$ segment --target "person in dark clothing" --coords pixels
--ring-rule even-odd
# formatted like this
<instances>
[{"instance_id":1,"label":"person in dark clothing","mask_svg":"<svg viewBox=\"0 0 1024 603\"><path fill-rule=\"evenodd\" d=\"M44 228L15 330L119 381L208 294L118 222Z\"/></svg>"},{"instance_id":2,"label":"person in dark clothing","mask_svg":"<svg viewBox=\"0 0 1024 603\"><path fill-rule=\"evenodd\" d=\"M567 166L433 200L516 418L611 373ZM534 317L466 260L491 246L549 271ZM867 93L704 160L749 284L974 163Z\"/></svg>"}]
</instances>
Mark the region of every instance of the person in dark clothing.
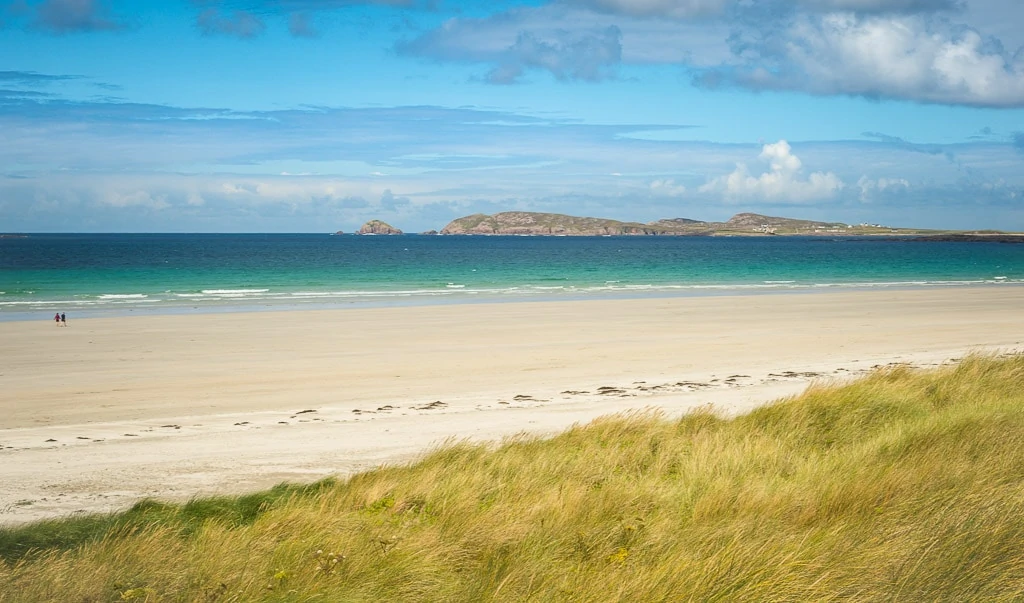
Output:
<instances>
[{"instance_id":1,"label":"person in dark clothing","mask_svg":"<svg viewBox=\"0 0 1024 603\"><path fill-rule=\"evenodd\" d=\"M60 320L61 326L67 327L66 321L66 317L65 313L61 313L60 316Z\"/></svg>"}]
</instances>

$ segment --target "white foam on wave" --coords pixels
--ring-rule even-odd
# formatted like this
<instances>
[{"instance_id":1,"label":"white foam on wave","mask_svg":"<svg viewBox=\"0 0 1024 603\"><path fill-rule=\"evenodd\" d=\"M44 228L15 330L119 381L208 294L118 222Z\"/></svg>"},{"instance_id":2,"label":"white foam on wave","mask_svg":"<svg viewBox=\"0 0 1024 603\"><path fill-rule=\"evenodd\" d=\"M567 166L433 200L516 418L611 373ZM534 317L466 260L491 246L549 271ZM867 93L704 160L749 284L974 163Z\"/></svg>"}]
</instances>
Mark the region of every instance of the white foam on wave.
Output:
<instances>
[{"instance_id":1,"label":"white foam on wave","mask_svg":"<svg viewBox=\"0 0 1024 603\"><path fill-rule=\"evenodd\" d=\"M464 289L465 285L458 284L452 283L447 283L446 288L453 289Z\"/></svg>"},{"instance_id":2,"label":"white foam on wave","mask_svg":"<svg viewBox=\"0 0 1024 603\"><path fill-rule=\"evenodd\" d=\"M93 305L101 303L97 301L71 300L32 300L30 301L10 301L0 302L0 306L41 306L64 307L75 307Z\"/></svg>"},{"instance_id":3,"label":"white foam on wave","mask_svg":"<svg viewBox=\"0 0 1024 603\"><path fill-rule=\"evenodd\" d=\"M98 296L98 299L103 300L130 300L135 299L135 300L148 298L148 295L144 294L102 294Z\"/></svg>"},{"instance_id":4,"label":"white foam on wave","mask_svg":"<svg viewBox=\"0 0 1024 603\"><path fill-rule=\"evenodd\" d=\"M846 286L881 287L905 287L910 286L915 287L919 286L940 285L962 285L983 283L985 281L939 281L915 280L913 281L889 281L858 283L850 283ZM843 286L841 283L835 286Z\"/></svg>"},{"instance_id":5,"label":"white foam on wave","mask_svg":"<svg viewBox=\"0 0 1024 603\"><path fill-rule=\"evenodd\" d=\"M445 295L450 295L456 292L451 290L424 289L420 290L378 290L328 291L299 291L270 297L270 299L321 298L350 298L373 297L404 297L420 295L428 296Z\"/></svg>"},{"instance_id":6,"label":"white foam on wave","mask_svg":"<svg viewBox=\"0 0 1024 603\"><path fill-rule=\"evenodd\" d=\"M205 289L200 292L207 295L229 296L233 296L256 295L269 292L269 289Z\"/></svg>"}]
</instances>

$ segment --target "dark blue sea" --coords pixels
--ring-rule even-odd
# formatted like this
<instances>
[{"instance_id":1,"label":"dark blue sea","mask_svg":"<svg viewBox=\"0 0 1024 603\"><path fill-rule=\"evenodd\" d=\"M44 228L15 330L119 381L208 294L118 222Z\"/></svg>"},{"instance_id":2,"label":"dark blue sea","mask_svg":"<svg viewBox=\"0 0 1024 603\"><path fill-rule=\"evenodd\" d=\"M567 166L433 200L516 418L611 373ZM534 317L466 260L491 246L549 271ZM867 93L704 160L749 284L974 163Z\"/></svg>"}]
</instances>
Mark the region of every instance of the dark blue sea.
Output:
<instances>
[{"instance_id":1,"label":"dark blue sea","mask_svg":"<svg viewBox=\"0 0 1024 603\"><path fill-rule=\"evenodd\" d=\"M78 315L113 315L140 312L198 312L327 307L716 294L747 294L780 291L814 291L841 288L1011 286L1024 284L1024 245L992 242L923 242L904 239L797 237L578 237L527 236L371 236L307 234L34 234L21 238L0 238L0 320L34 319L62 311Z\"/></svg>"}]
</instances>

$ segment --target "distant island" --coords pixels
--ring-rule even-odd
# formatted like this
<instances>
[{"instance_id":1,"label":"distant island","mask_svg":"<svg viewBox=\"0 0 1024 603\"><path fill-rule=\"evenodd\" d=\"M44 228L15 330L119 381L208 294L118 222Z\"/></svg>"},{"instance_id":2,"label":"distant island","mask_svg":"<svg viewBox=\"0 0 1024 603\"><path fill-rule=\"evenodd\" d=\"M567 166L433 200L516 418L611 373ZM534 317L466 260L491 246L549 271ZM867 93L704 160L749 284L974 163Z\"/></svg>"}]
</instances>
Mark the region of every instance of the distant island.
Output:
<instances>
[{"instance_id":1,"label":"distant island","mask_svg":"<svg viewBox=\"0 0 1024 603\"><path fill-rule=\"evenodd\" d=\"M371 220L365 224L355 233L361 235L398 235L403 234L403 231L392 226L380 220Z\"/></svg>"},{"instance_id":2,"label":"distant island","mask_svg":"<svg viewBox=\"0 0 1024 603\"><path fill-rule=\"evenodd\" d=\"M852 225L840 222L828 222L771 216L748 212L736 214L724 222L705 221L687 218L669 218L645 223L551 213L511 211L492 214L475 214L455 219L442 229L424 231L420 235L503 235L526 236L801 236L893 236L908 240L973 241L1024 243L1024 233L1016 234L990 230L965 231L896 227L879 224L864 223ZM398 235L404 232L380 220L370 220L354 233L361 235Z\"/></svg>"},{"instance_id":3,"label":"distant island","mask_svg":"<svg viewBox=\"0 0 1024 603\"><path fill-rule=\"evenodd\" d=\"M492 215L476 214L452 220L440 233L450 235L555 235L578 236L628 235L683 236L813 235L844 234L920 234L937 232L920 229L894 228L878 224L850 225L838 222L825 222L768 216L752 213L738 213L725 222L710 222L686 218L665 219L644 223L546 213L512 211Z\"/></svg>"}]
</instances>

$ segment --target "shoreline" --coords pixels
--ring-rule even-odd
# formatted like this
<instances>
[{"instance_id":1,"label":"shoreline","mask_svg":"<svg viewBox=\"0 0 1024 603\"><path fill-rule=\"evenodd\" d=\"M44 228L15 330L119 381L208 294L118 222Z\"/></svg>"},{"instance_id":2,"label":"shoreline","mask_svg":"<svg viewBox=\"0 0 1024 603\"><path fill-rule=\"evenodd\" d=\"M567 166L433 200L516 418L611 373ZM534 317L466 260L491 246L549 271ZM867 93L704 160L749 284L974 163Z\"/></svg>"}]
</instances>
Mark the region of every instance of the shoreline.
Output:
<instances>
[{"instance_id":1,"label":"shoreline","mask_svg":"<svg viewBox=\"0 0 1024 603\"><path fill-rule=\"evenodd\" d=\"M0 495L0 526L71 514L122 509L145 496L171 500L264 489L281 481L307 481L410 460L449 438L494 441L520 432L550 434L609 413L658 409L670 418L706 404L729 415L802 391L813 381L848 379L890 362L932 367L972 352L1018 352L1024 349L1024 324L1019 315L1020 288L961 287L953 288L677 297L494 304L452 304L376 308L77 319L64 329L45 322L0 322L0 351L7 362L0 372L0 409L5 417L0 433L0 480L9 486Z\"/></svg>"},{"instance_id":2,"label":"shoreline","mask_svg":"<svg viewBox=\"0 0 1024 603\"><path fill-rule=\"evenodd\" d=\"M78 319L282 312L328 311L489 304L554 303L597 301L777 295L802 295L835 292L878 291L902 291L965 288L1024 287L1024 281L1000 279L965 281L935 281L863 282L815 284L764 283L760 284L700 285L645 285L610 291L593 291L570 289L560 292L512 292L504 290L440 290L415 294L402 294L386 291L367 293L361 297L325 293L306 300L284 301L290 293L285 291L275 293L272 299L248 298L227 298L204 301L202 305L191 305L195 302L176 301L159 305L129 301L116 305L73 307L74 302L51 301L35 302L6 302L36 305L39 309L4 309L0 301L0 322L25 322L52 319L52 312L69 311ZM128 294L123 297L146 296L150 294Z\"/></svg>"}]
</instances>

